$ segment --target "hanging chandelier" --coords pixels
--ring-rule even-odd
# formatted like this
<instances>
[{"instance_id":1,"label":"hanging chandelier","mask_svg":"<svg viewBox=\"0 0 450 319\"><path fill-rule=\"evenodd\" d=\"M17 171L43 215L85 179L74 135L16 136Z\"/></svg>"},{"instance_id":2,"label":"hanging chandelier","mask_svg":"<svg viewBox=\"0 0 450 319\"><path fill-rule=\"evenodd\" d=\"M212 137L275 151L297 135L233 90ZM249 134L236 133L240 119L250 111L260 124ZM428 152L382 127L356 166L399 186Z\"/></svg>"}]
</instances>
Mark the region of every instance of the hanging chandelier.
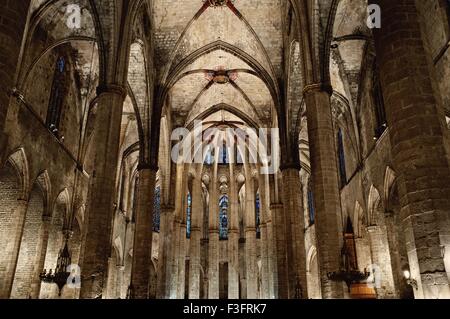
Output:
<instances>
[{"instance_id":1,"label":"hanging chandelier","mask_svg":"<svg viewBox=\"0 0 450 319\"><path fill-rule=\"evenodd\" d=\"M367 280L371 273L366 269L362 272L358 270L357 262L356 249L353 227L350 219L348 216L346 230L344 234L344 243L343 247L341 251L341 265L340 270L332 272L326 273L329 280L340 282L345 282L350 292L352 284L360 283L365 280Z\"/></svg>"},{"instance_id":2,"label":"hanging chandelier","mask_svg":"<svg viewBox=\"0 0 450 319\"><path fill-rule=\"evenodd\" d=\"M61 296L62 291L63 287L67 284L68 279L72 272L67 271L71 263L71 256L68 247L68 241L69 237L66 236L64 248L59 252L57 261L57 265L55 271L51 270L47 273L47 269L44 269L40 276L41 281L47 283L53 283L57 285L58 289L58 295Z\"/></svg>"}]
</instances>

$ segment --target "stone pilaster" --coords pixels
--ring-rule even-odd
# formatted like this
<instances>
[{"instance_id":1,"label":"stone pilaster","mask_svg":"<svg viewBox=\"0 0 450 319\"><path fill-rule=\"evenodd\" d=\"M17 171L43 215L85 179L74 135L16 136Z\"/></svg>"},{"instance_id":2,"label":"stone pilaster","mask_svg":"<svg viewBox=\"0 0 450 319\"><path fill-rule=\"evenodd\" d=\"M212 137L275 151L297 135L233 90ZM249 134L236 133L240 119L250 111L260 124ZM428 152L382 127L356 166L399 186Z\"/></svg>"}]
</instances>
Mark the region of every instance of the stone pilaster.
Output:
<instances>
[{"instance_id":1,"label":"stone pilaster","mask_svg":"<svg viewBox=\"0 0 450 319\"><path fill-rule=\"evenodd\" d=\"M251 174L247 169L245 188L245 213L244 217L245 239L245 256L246 272L247 294L247 299L258 299L258 270L257 266L256 237L255 198L254 181Z\"/></svg>"},{"instance_id":2,"label":"stone pilaster","mask_svg":"<svg viewBox=\"0 0 450 319\"><path fill-rule=\"evenodd\" d=\"M189 286L189 299L200 299L200 289L201 281L200 283L201 267L201 244L203 217L202 188L201 179L197 178L194 178L192 184L192 202L191 235L190 241Z\"/></svg>"},{"instance_id":3,"label":"stone pilaster","mask_svg":"<svg viewBox=\"0 0 450 319\"><path fill-rule=\"evenodd\" d=\"M234 163L230 163L230 177L229 210L229 220L230 224L228 236L228 253L229 257L228 276L228 299L239 299L239 225L238 187L234 172Z\"/></svg>"},{"instance_id":4,"label":"stone pilaster","mask_svg":"<svg viewBox=\"0 0 450 319\"><path fill-rule=\"evenodd\" d=\"M307 110L308 132L310 149L314 199L316 218L316 229L319 269L321 285L322 297L326 299L343 297L343 287L341 283L328 280L327 273L337 271L340 266L340 257L342 245L342 240L340 227L341 223L341 206L337 166L338 161L335 146L335 136L333 126L330 101L331 87L320 84L307 86L304 91L304 96Z\"/></svg>"},{"instance_id":5,"label":"stone pilaster","mask_svg":"<svg viewBox=\"0 0 450 319\"><path fill-rule=\"evenodd\" d=\"M270 261L269 259L270 251L270 241L273 239L267 234L269 233L267 220L269 219L268 203L267 198L268 187L267 182L267 175L263 175L259 174L259 183L260 205L260 230L261 236L260 240L261 254L261 260L262 264L261 269L262 283L261 290L261 297L264 299L270 299L273 292L273 275L270 271L269 265Z\"/></svg>"},{"instance_id":6,"label":"stone pilaster","mask_svg":"<svg viewBox=\"0 0 450 319\"><path fill-rule=\"evenodd\" d=\"M217 172L212 179L210 188L209 211L209 230L208 253L208 299L219 299L219 211L218 189L217 182Z\"/></svg>"},{"instance_id":7,"label":"stone pilaster","mask_svg":"<svg viewBox=\"0 0 450 319\"><path fill-rule=\"evenodd\" d=\"M14 211L14 215L16 215L16 223L17 227L14 232L14 238L12 252L7 263L7 270L5 273L6 275L2 283L0 283L1 287L0 295L0 299L6 299L10 297L11 293L18 261L20 248L22 240L25 222L25 219L28 206L28 201L24 200L18 200L17 205Z\"/></svg>"},{"instance_id":8,"label":"stone pilaster","mask_svg":"<svg viewBox=\"0 0 450 319\"><path fill-rule=\"evenodd\" d=\"M139 182L137 198L137 207L135 219L134 245L133 250L133 261L131 283L133 290L134 298L139 299L149 299L150 275L150 270L152 266L152 247L154 200L154 194L155 190L157 169L145 166L138 167L139 173Z\"/></svg>"},{"instance_id":9,"label":"stone pilaster","mask_svg":"<svg viewBox=\"0 0 450 319\"><path fill-rule=\"evenodd\" d=\"M450 298L450 285L444 258L445 238L448 234L448 216L450 212L450 171L448 159L444 147L444 134L437 100L432 87L432 79L420 27L415 0L394 1L381 0L368 2L380 5L383 14L381 29L374 30L375 43L381 83L384 97L391 144L394 169L398 176L398 191L400 200L401 212L411 275L418 284L418 289L414 291L416 298Z\"/></svg>"},{"instance_id":10,"label":"stone pilaster","mask_svg":"<svg viewBox=\"0 0 450 319\"><path fill-rule=\"evenodd\" d=\"M40 294L41 284L40 274L44 268L47 249L49 237L49 231L51 223L51 216L44 216L42 226L41 224L40 237L39 235L40 240L39 245L37 251L38 253L37 258L37 262L34 274L32 281L31 291L30 295L32 299L38 299Z\"/></svg>"},{"instance_id":11,"label":"stone pilaster","mask_svg":"<svg viewBox=\"0 0 450 319\"><path fill-rule=\"evenodd\" d=\"M83 257L81 263L82 280L80 298L84 299L97 298L101 296L105 287L108 263L111 247L110 247L112 211L114 211L113 204L115 196L116 174L117 168L123 104L126 92L122 87L116 86L98 88L96 123L91 143L96 146L94 160L95 165L90 190L90 198L88 204L86 224L86 234Z\"/></svg>"},{"instance_id":12,"label":"stone pilaster","mask_svg":"<svg viewBox=\"0 0 450 319\"><path fill-rule=\"evenodd\" d=\"M160 232L159 236L160 240L159 245L158 268L157 282L157 299L170 299L170 281L171 275L170 271L173 263L173 242L174 234L173 236L174 227L174 207L166 206L161 206L160 227Z\"/></svg>"}]
</instances>

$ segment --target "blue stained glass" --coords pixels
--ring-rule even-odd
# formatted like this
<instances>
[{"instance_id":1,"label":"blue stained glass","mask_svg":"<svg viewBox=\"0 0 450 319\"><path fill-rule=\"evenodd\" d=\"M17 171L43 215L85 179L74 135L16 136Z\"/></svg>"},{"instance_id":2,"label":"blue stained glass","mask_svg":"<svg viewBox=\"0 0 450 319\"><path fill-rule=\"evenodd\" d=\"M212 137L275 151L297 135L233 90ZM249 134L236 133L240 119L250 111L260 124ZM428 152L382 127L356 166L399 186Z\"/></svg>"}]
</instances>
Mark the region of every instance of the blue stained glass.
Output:
<instances>
[{"instance_id":1,"label":"blue stained glass","mask_svg":"<svg viewBox=\"0 0 450 319\"><path fill-rule=\"evenodd\" d=\"M154 203L153 222L153 231L159 233L160 231L160 223L161 203L161 191L160 187L157 187L155 190Z\"/></svg>"},{"instance_id":2,"label":"blue stained glass","mask_svg":"<svg viewBox=\"0 0 450 319\"><path fill-rule=\"evenodd\" d=\"M57 62L57 67L60 73L63 73L65 70L65 61L64 57L60 57Z\"/></svg>"},{"instance_id":3,"label":"blue stained glass","mask_svg":"<svg viewBox=\"0 0 450 319\"><path fill-rule=\"evenodd\" d=\"M255 209L256 227L256 237L259 239L261 236L260 221L261 223L260 214L260 196L257 192L256 196L255 205Z\"/></svg>"},{"instance_id":4,"label":"blue stained glass","mask_svg":"<svg viewBox=\"0 0 450 319\"><path fill-rule=\"evenodd\" d=\"M229 201L228 196L225 195L220 198L219 205L220 212L219 215L220 222L219 229L219 236L220 240L227 240L228 238L228 207Z\"/></svg>"},{"instance_id":5,"label":"blue stained glass","mask_svg":"<svg viewBox=\"0 0 450 319\"><path fill-rule=\"evenodd\" d=\"M192 198L190 193L188 193L187 198L187 208L186 215L187 213L186 222L186 237L189 239L191 235L191 228L192 202Z\"/></svg>"}]
</instances>

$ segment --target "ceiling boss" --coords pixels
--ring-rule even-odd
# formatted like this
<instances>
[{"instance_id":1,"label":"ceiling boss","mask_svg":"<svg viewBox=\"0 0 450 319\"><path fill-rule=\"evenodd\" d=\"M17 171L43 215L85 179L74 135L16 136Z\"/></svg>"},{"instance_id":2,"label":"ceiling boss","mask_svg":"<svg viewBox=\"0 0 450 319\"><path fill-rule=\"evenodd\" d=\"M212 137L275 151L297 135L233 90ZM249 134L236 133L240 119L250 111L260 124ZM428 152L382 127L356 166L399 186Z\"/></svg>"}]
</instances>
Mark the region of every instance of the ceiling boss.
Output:
<instances>
[{"instance_id":1,"label":"ceiling boss","mask_svg":"<svg viewBox=\"0 0 450 319\"><path fill-rule=\"evenodd\" d=\"M234 2L235 1L227 0L207 0L205 1L209 2L210 6L213 7L222 7L227 5L229 1L230 2Z\"/></svg>"}]
</instances>

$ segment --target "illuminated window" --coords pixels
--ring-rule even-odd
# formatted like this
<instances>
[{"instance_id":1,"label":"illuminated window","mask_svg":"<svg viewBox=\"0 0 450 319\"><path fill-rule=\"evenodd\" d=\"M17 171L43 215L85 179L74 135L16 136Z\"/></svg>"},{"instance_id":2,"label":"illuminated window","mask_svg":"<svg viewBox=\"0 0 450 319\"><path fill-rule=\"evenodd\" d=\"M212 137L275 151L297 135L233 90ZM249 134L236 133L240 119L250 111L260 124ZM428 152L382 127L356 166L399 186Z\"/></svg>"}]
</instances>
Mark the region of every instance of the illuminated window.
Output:
<instances>
[{"instance_id":1,"label":"illuminated window","mask_svg":"<svg viewBox=\"0 0 450 319\"><path fill-rule=\"evenodd\" d=\"M227 240L228 238L228 207L229 203L228 196L225 195L220 198L219 205L220 212L219 215L220 222L219 229L219 234L220 240Z\"/></svg>"},{"instance_id":2,"label":"illuminated window","mask_svg":"<svg viewBox=\"0 0 450 319\"><path fill-rule=\"evenodd\" d=\"M261 232L260 225L261 221L260 216L260 196L258 192L256 195L255 205L255 209L256 227L256 238L259 239L261 238Z\"/></svg>"},{"instance_id":3,"label":"illuminated window","mask_svg":"<svg viewBox=\"0 0 450 319\"><path fill-rule=\"evenodd\" d=\"M187 213L186 222L186 237L189 239L191 235L191 227L192 209L192 198L190 193L188 193L187 198L187 208L186 215Z\"/></svg>"}]
</instances>

